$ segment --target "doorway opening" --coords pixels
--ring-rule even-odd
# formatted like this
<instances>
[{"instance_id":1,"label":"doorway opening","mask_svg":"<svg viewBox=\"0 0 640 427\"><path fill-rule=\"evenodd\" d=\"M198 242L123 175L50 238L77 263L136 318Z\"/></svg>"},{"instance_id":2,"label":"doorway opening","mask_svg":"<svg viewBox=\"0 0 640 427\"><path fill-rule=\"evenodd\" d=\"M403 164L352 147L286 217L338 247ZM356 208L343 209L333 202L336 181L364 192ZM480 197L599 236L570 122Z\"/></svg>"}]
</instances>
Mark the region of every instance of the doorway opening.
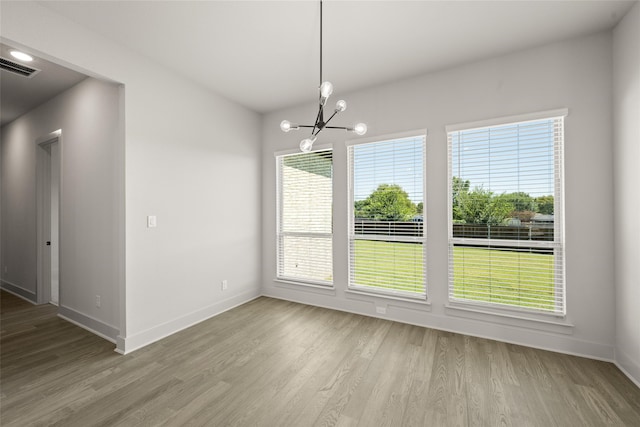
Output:
<instances>
[{"instance_id":1,"label":"doorway opening","mask_svg":"<svg viewBox=\"0 0 640 427\"><path fill-rule=\"evenodd\" d=\"M37 278L37 304L43 304L51 303L57 306L60 300L60 212L61 188L60 184L61 158L61 143L62 133L60 129L37 140L37 215L38 219L37 236L38 249L37 254L38 273Z\"/></svg>"}]
</instances>

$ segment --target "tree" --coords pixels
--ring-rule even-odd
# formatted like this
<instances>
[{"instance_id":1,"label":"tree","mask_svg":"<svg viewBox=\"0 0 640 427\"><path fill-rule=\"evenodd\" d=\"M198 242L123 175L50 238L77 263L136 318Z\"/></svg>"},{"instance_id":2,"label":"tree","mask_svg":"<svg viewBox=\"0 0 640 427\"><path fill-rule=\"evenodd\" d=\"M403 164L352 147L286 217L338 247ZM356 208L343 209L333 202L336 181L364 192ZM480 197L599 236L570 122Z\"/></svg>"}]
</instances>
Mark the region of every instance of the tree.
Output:
<instances>
[{"instance_id":1,"label":"tree","mask_svg":"<svg viewBox=\"0 0 640 427\"><path fill-rule=\"evenodd\" d=\"M470 186L470 180L462 180L461 178L454 176L452 180L452 194L453 216L453 220L456 222L464 222L462 215L460 203L460 198L464 197L468 194Z\"/></svg>"},{"instance_id":2,"label":"tree","mask_svg":"<svg viewBox=\"0 0 640 427\"><path fill-rule=\"evenodd\" d=\"M354 202L354 214L356 218L365 218L367 214L364 210L364 209L367 204L367 200L359 200Z\"/></svg>"},{"instance_id":3,"label":"tree","mask_svg":"<svg viewBox=\"0 0 640 427\"><path fill-rule=\"evenodd\" d=\"M528 193L522 192L512 192L504 195L507 199L514 207L514 211L530 211L537 212L537 204L535 200Z\"/></svg>"},{"instance_id":4,"label":"tree","mask_svg":"<svg viewBox=\"0 0 640 427\"><path fill-rule=\"evenodd\" d=\"M458 194L458 215L461 222L476 224L486 224L495 225L502 224L513 210L513 204L511 204L505 194L494 196L492 192L481 187L475 187L473 191Z\"/></svg>"},{"instance_id":5,"label":"tree","mask_svg":"<svg viewBox=\"0 0 640 427\"><path fill-rule=\"evenodd\" d=\"M376 190L371 193L366 200L355 202L354 206L355 212L357 217L376 220L393 221L408 221L416 214L417 208L409 198L408 194L398 185L394 184L380 184Z\"/></svg>"},{"instance_id":6,"label":"tree","mask_svg":"<svg viewBox=\"0 0 640 427\"><path fill-rule=\"evenodd\" d=\"M510 213L514 210L513 205L508 198L503 194L501 195L492 197L489 207L489 213L487 217L487 223L489 224L496 225L504 223L505 219L510 218Z\"/></svg>"},{"instance_id":7,"label":"tree","mask_svg":"<svg viewBox=\"0 0 640 427\"><path fill-rule=\"evenodd\" d=\"M538 206L538 213L550 215L554 214L554 195L546 195L544 196L540 196L535 199Z\"/></svg>"},{"instance_id":8,"label":"tree","mask_svg":"<svg viewBox=\"0 0 640 427\"><path fill-rule=\"evenodd\" d=\"M416 210L417 214L422 215L424 207L423 206L423 202L419 202L416 206Z\"/></svg>"}]
</instances>

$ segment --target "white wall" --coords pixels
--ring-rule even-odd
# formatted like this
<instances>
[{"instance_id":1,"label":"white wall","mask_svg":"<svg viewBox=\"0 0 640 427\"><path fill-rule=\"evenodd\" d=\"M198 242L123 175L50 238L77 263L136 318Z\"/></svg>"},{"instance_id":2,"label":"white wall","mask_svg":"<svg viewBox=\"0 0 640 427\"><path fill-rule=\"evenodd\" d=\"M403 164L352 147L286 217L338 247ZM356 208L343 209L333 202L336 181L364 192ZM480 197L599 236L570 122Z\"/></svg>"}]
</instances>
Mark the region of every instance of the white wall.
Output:
<instances>
[{"instance_id":1,"label":"white wall","mask_svg":"<svg viewBox=\"0 0 640 427\"><path fill-rule=\"evenodd\" d=\"M25 298L36 303L36 211L35 207L36 197L36 162L35 139L52 131L51 130L34 136L26 126L14 126L3 126L1 135L2 169L0 174L2 178L2 190L1 194L2 204L2 285ZM14 244L9 247L9 241Z\"/></svg>"},{"instance_id":2,"label":"white wall","mask_svg":"<svg viewBox=\"0 0 640 427\"><path fill-rule=\"evenodd\" d=\"M126 86L127 136L126 150L127 214L126 248L127 252L127 317L128 336L133 348L260 295L260 223L258 214L260 207L260 116L200 88L150 69L142 80ZM146 215L157 215L158 227L153 229L146 228ZM221 282L228 279L228 290L221 292Z\"/></svg>"},{"instance_id":3,"label":"white wall","mask_svg":"<svg viewBox=\"0 0 640 427\"><path fill-rule=\"evenodd\" d=\"M125 95L121 111L125 124L124 157L119 160L125 167L124 188L126 192L126 217L121 229L126 228L126 241L111 250L126 254L124 263L118 267L121 274L121 324L118 351L130 351L250 299L260 294L260 162L260 116L196 85L160 67L141 56L94 33L34 2L1 2L1 20L2 36L10 44L20 46L92 75L102 76L124 84ZM158 228L146 228L146 215L157 215ZM222 293L220 283L223 278L228 280L230 288Z\"/></svg>"},{"instance_id":4,"label":"white wall","mask_svg":"<svg viewBox=\"0 0 640 427\"><path fill-rule=\"evenodd\" d=\"M365 121L369 126L368 137L425 128L429 131L427 142L427 281L430 305L388 300L345 292L347 280L347 164L344 133L328 130L321 133L318 144L334 143L334 291L325 291L275 283L275 172L274 151L297 147L302 134L298 132L281 133L278 123L285 118L294 122L312 121L316 114L314 102L266 115L263 124L263 291L266 295L375 316L375 305L387 306L387 318L442 329L610 360L613 356L615 316L614 307L613 260L611 77L611 33L601 33L465 65L353 93L340 92L340 81L333 81L335 99L344 98L350 108L337 119L336 125ZM567 107L565 156L566 192L566 267L568 313L565 319L542 317L553 324L450 309L447 305L447 160L446 125L554 109Z\"/></svg>"},{"instance_id":5,"label":"white wall","mask_svg":"<svg viewBox=\"0 0 640 427\"><path fill-rule=\"evenodd\" d=\"M640 4L636 4L626 15L613 32L613 78L614 144L614 206L615 244L616 322L616 363L640 385L640 223L637 218L640 211L640 121Z\"/></svg>"},{"instance_id":6,"label":"white wall","mask_svg":"<svg viewBox=\"0 0 640 427\"><path fill-rule=\"evenodd\" d=\"M118 141L122 129L119 116L120 90L117 85L89 78L5 126L1 130L2 151L3 265L7 267L7 273L3 275L3 287L9 285L11 290L35 301L37 262L36 229L36 186L37 140L57 130L62 129L61 148L62 158L61 162L60 247L61 294L59 305L61 314L88 326L114 340L119 332L119 308L118 265L122 256L112 249L117 245L118 233L117 226L122 213L118 211L118 197L123 197L113 173L123 172L117 163ZM101 296L101 308L95 306L95 295Z\"/></svg>"}]
</instances>

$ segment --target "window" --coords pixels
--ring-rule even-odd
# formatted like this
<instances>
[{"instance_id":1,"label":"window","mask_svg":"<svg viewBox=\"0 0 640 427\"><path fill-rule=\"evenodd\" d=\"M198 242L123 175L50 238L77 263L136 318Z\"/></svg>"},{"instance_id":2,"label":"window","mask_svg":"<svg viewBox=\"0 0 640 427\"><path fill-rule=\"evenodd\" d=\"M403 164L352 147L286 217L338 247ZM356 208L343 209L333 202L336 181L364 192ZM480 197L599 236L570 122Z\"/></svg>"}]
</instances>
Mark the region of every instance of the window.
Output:
<instances>
[{"instance_id":1,"label":"window","mask_svg":"<svg viewBox=\"0 0 640 427\"><path fill-rule=\"evenodd\" d=\"M277 201L278 205L277 247L277 279L298 281L331 286L333 280L332 259L332 150L322 150L313 152L276 156L278 185Z\"/></svg>"},{"instance_id":2,"label":"window","mask_svg":"<svg viewBox=\"0 0 640 427\"><path fill-rule=\"evenodd\" d=\"M565 110L520 117L497 124L448 127L449 182L449 297L450 301L565 315L563 220L563 127Z\"/></svg>"},{"instance_id":3,"label":"window","mask_svg":"<svg viewBox=\"0 0 640 427\"><path fill-rule=\"evenodd\" d=\"M425 135L388 140L348 146L349 178L349 289L421 299L426 298L425 271L425 224L424 187Z\"/></svg>"}]
</instances>

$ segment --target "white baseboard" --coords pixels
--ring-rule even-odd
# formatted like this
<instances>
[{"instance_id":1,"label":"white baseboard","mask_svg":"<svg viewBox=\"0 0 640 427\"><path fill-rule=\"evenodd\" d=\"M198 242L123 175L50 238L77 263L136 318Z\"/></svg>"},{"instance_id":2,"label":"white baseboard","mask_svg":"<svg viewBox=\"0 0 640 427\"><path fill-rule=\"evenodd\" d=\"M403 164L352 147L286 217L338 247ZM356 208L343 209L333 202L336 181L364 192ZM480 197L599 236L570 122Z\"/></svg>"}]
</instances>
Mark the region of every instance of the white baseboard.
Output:
<instances>
[{"instance_id":1,"label":"white baseboard","mask_svg":"<svg viewBox=\"0 0 640 427\"><path fill-rule=\"evenodd\" d=\"M25 289L17 285L12 283L5 280L1 280L0 287L4 290L24 300L33 304L37 304L37 300L36 293Z\"/></svg>"},{"instance_id":2,"label":"white baseboard","mask_svg":"<svg viewBox=\"0 0 640 427\"><path fill-rule=\"evenodd\" d=\"M626 353L622 351L617 347L615 350L615 359L614 363L634 384L640 388L640 364L636 361L632 360Z\"/></svg>"},{"instance_id":3,"label":"white baseboard","mask_svg":"<svg viewBox=\"0 0 640 427\"><path fill-rule=\"evenodd\" d=\"M156 326L141 332L126 337L118 336L116 339L117 347L115 351L121 354L127 354L160 340L164 338L222 313L238 306L246 303L261 296L261 289L257 289L241 293L222 301L210 305L183 316Z\"/></svg>"},{"instance_id":4,"label":"white baseboard","mask_svg":"<svg viewBox=\"0 0 640 427\"><path fill-rule=\"evenodd\" d=\"M118 329L99 320L87 315L65 306L60 305L58 309L58 317L59 317L82 328L111 342L116 343L116 338L119 333Z\"/></svg>"}]
</instances>

